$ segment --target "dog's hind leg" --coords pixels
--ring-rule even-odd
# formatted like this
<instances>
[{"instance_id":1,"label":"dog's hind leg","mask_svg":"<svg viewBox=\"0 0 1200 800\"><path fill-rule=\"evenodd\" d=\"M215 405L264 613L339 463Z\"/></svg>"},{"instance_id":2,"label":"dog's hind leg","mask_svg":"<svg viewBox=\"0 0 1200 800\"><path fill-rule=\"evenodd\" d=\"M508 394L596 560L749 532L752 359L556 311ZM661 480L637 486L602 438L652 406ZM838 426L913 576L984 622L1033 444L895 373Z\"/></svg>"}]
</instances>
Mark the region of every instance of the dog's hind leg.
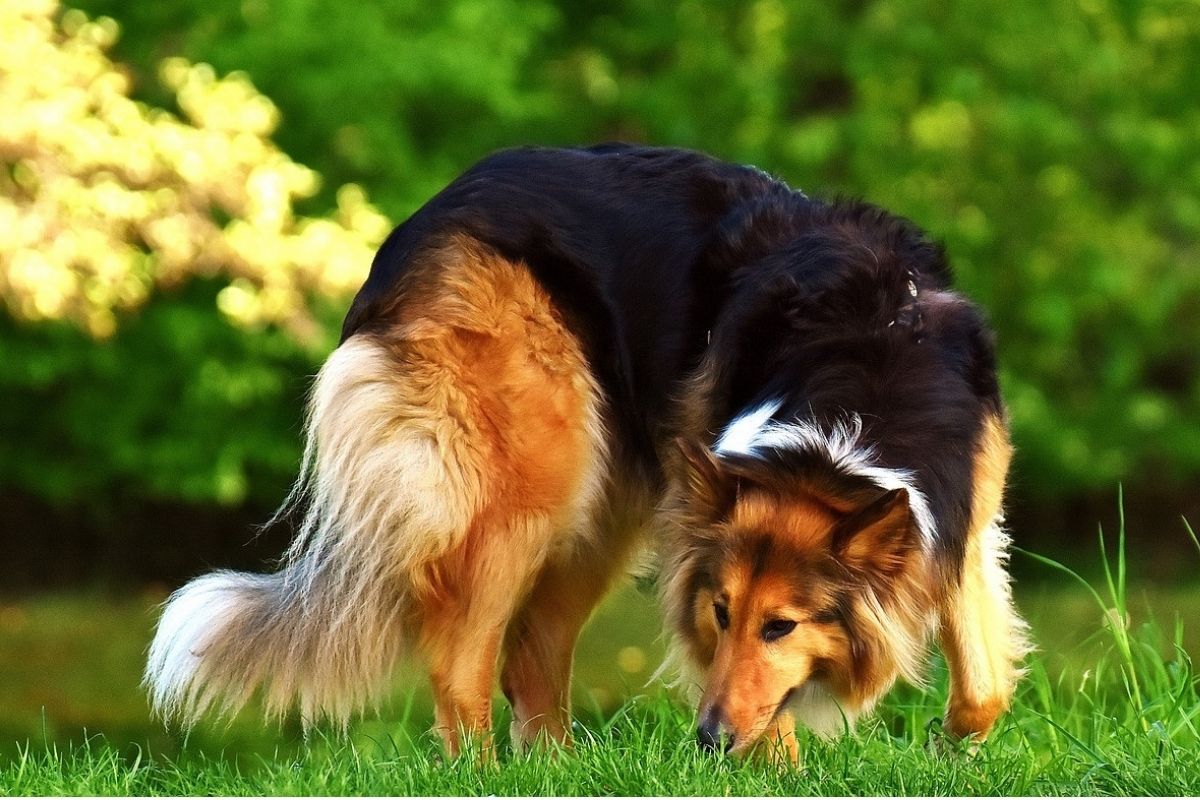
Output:
<instances>
[{"instance_id":1,"label":"dog's hind leg","mask_svg":"<svg viewBox=\"0 0 1200 800\"><path fill-rule=\"evenodd\" d=\"M575 337L567 330L545 294L523 266L508 261L462 237L441 253L438 283L424 292L419 310L398 330L410 360L428 374L428 396L447 432L437 442L438 452L463 452L456 460L478 479L471 520L460 537L411 579L411 593L420 647L429 667L437 706L437 725L451 754L459 753L464 737L489 748L491 692L504 635L548 563L585 545L604 480L606 445L600 420L601 396ZM565 608L548 611L550 625L572 612Z\"/></svg>"},{"instance_id":2,"label":"dog's hind leg","mask_svg":"<svg viewBox=\"0 0 1200 800\"><path fill-rule=\"evenodd\" d=\"M532 744L540 738L570 744L570 682L574 648L581 629L610 586L613 577L624 563L632 537L632 531L622 530L601 541L589 542L551 561L538 577L533 589L509 630L505 645L505 662L501 679L502 688L513 709L512 739L517 746Z\"/></svg>"},{"instance_id":3,"label":"dog's hind leg","mask_svg":"<svg viewBox=\"0 0 1200 800\"><path fill-rule=\"evenodd\" d=\"M948 594L941 610L940 642L949 667L951 683L945 722L947 731L957 738L971 737L979 742L987 736L1000 714L1008 709L1021 671L1018 663L1028 651L1027 627L1014 606L1006 566L1008 537L1000 526L998 518L1011 448L1002 422L994 417L987 419L976 459L972 518L959 580Z\"/></svg>"},{"instance_id":4,"label":"dog's hind leg","mask_svg":"<svg viewBox=\"0 0 1200 800\"><path fill-rule=\"evenodd\" d=\"M461 626L451 635L445 635L436 640L427 640L422 644L432 652L427 654L435 705L435 730L442 739L448 756L456 757L466 748L476 747L485 759L493 757L493 743L491 733L491 696L502 623L479 613L459 613L438 615L438 624L448 625L443 633L450 632L450 626Z\"/></svg>"},{"instance_id":5,"label":"dog's hind leg","mask_svg":"<svg viewBox=\"0 0 1200 800\"><path fill-rule=\"evenodd\" d=\"M466 747L477 747L484 758L492 757L491 721L492 693L499 652L504 632L520 601L521 589L533 568L519 542L507 541L503 531L480 529L472 544L441 560L431 571L430 586L417 603L420 648L427 662L435 703L435 730L442 738L448 755L457 756Z\"/></svg>"}]
</instances>

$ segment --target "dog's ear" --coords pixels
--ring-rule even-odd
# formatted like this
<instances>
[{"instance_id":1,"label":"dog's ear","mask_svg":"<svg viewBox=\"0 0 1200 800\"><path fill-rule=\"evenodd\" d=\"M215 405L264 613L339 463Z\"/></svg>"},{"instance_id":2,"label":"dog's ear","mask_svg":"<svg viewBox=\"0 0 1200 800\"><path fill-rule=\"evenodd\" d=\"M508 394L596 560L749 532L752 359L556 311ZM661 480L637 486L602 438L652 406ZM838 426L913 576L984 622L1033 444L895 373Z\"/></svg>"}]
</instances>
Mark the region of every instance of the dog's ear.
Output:
<instances>
[{"instance_id":1,"label":"dog's ear","mask_svg":"<svg viewBox=\"0 0 1200 800\"><path fill-rule=\"evenodd\" d=\"M850 571L869 580L891 578L902 572L909 556L918 546L918 535L911 511L907 489L900 488L886 492L860 509L851 512L835 525L832 536L832 548L835 558Z\"/></svg>"},{"instance_id":2,"label":"dog's ear","mask_svg":"<svg viewBox=\"0 0 1200 800\"><path fill-rule=\"evenodd\" d=\"M691 439L679 438L676 443L681 453L687 496L685 501L689 510L701 521L714 522L726 516L736 502L737 480L727 473L714 453L702 444Z\"/></svg>"}]
</instances>

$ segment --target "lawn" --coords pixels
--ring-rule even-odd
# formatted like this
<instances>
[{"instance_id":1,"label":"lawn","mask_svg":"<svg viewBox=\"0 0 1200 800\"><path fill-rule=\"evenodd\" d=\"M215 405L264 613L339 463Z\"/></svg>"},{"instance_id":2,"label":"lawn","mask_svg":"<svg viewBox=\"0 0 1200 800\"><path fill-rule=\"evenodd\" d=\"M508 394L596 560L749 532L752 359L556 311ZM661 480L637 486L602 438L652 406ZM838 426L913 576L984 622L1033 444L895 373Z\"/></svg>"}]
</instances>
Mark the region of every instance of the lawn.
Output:
<instances>
[{"instance_id":1,"label":"lawn","mask_svg":"<svg viewBox=\"0 0 1200 800\"><path fill-rule=\"evenodd\" d=\"M573 752L514 755L506 745L507 713L500 704L496 713L502 754L498 764L444 761L431 735L428 700L421 684L403 680L381 714L356 723L346 738L319 731L306 742L294 725L264 729L249 715L225 725L204 725L187 738L149 721L136 679L159 593L137 597L49 596L0 606L0 792L7 794L914 794L1200 794L1200 696L1189 653L1197 653L1196 627L1183 624L1200 616L1200 595L1194 587L1127 586L1121 558L1095 590L1077 581L1041 585L1029 580L1018 595L1040 644L1014 706L988 743L974 754L963 753L942 739L937 722L945 695L945 670L935 657L926 688L900 687L855 735L832 743L806 738L803 769L785 770L702 755L692 742L692 711L646 681L660 656L654 641L657 625L652 600L628 588L604 606L579 646L576 742ZM1025 555L1021 558L1048 577L1060 572Z\"/></svg>"}]
</instances>

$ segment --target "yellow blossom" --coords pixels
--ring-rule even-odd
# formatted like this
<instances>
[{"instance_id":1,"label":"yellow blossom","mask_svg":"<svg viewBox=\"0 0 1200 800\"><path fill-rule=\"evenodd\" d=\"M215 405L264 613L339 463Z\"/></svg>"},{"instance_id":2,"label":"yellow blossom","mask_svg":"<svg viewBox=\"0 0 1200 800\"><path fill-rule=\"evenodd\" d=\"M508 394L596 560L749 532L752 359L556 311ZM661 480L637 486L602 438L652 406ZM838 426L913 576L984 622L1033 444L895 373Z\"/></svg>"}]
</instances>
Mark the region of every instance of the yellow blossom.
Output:
<instances>
[{"instance_id":1,"label":"yellow blossom","mask_svg":"<svg viewBox=\"0 0 1200 800\"><path fill-rule=\"evenodd\" d=\"M318 191L318 175L281 152L269 138L279 124L279 110L240 72L219 78L209 66L169 57L160 64L159 77L174 92L185 119L130 99L128 77L105 53L118 37L117 23L70 9L60 16L57 0L8 0L0 5L0 107L5 108L5 124L0 127L0 297L10 313L26 319L68 319L97 336L111 335L119 321L118 313L146 302L156 288L177 284L195 276L215 276L227 284L218 294L217 307L227 318L241 325L281 324L300 336L314 330L307 301L318 294L344 295L359 286L390 224L355 185L337 191L337 208L328 219L296 216L293 203Z\"/></svg>"}]
</instances>

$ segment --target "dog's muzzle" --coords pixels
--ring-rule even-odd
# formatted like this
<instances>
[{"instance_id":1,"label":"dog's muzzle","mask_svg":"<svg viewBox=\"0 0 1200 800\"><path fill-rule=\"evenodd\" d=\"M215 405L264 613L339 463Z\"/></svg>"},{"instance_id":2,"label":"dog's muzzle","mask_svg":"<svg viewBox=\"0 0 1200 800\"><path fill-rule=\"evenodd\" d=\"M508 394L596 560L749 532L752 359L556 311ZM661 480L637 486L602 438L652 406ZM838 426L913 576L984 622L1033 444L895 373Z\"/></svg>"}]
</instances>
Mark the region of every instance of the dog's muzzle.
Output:
<instances>
[{"instance_id":1,"label":"dog's muzzle","mask_svg":"<svg viewBox=\"0 0 1200 800\"><path fill-rule=\"evenodd\" d=\"M733 747L735 736L725 728L721 720L721 709L714 707L708 711L700 721L697 731L697 740L702 749L709 752L727 752Z\"/></svg>"}]
</instances>

